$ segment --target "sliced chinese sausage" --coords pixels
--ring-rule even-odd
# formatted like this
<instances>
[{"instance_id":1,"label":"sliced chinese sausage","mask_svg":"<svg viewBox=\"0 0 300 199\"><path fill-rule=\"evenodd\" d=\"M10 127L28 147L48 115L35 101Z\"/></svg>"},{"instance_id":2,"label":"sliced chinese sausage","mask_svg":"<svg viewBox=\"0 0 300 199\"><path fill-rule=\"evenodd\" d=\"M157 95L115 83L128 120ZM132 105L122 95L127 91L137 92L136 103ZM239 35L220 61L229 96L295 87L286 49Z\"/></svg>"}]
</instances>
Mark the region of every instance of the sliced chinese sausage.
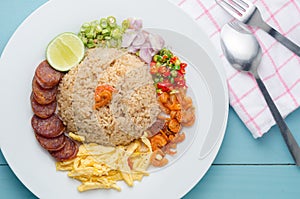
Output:
<instances>
[{"instance_id":1,"label":"sliced chinese sausage","mask_svg":"<svg viewBox=\"0 0 300 199\"><path fill-rule=\"evenodd\" d=\"M160 119L157 119L147 130L148 134L148 138L149 137L153 136L160 132L160 130L162 130L165 124L165 121Z\"/></svg>"},{"instance_id":2,"label":"sliced chinese sausage","mask_svg":"<svg viewBox=\"0 0 300 199\"><path fill-rule=\"evenodd\" d=\"M43 89L45 88L41 87L37 81L36 77L34 77L32 83L33 96L36 101L40 104L45 105L45 104L49 104L56 100L57 91L58 87L56 86L52 88L48 89Z\"/></svg>"},{"instance_id":3,"label":"sliced chinese sausage","mask_svg":"<svg viewBox=\"0 0 300 199\"><path fill-rule=\"evenodd\" d=\"M54 88L52 87L57 86L62 77L62 73L52 68L47 61L48 60L43 60L38 66L35 71L35 74L37 81L41 87L46 88L44 89L50 88Z\"/></svg>"},{"instance_id":4,"label":"sliced chinese sausage","mask_svg":"<svg viewBox=\"0 0 300 199\"><path fill-rule=\"evenodd\" d=\"M64 147L65 143L65 137L67 137L63 134L59 135L58 137L50 138L46 138L36 133L35 134L36 138L40 144L43 148L49 151L56 151L60 150Z\"/></svg>"},{"instance_id":5,"label":"sliced chinese sausage","mask_svg":"<svg viewBox=\"0 0 300 199\"><path fill-rule=\"evenodd\" d=\"M76 157L78 150L78 145L72 140L68 137L65 138L65 144L64 146L61 150L57 151L53 151L49 153L58 161L64 161L72 159Z\"/></svg>"},{"instance_id":6,"label":"sliced chinese sausage","mask_svg":"<svg viewBox=\"0 0 300 199\"><path fill-rule=\"evenodd\" d=\"M33 110L34 114L41 118L47 118L51 116L55 112L57 105L57 101L55 100L49 104L44 105L37 102L35 98L33 96L34 94L32 93L30 98L31 102L32 112Z\"/></svg>"},{"instance_id":7,"label":"sliced chinese sausage","mask_svg":"<svg viewBox=\"0 0 300 199\"><path fill-rule=\"evenodd\" d=\"M35 133L47 138L51 138L56 137L60 135L64 132L65 128L64 124L63 123L59 117L55 114L54 113L51 117L44 119L45 118L41 118L35 115L32 118L31 123Z\"/></svg>"}]
</instances>

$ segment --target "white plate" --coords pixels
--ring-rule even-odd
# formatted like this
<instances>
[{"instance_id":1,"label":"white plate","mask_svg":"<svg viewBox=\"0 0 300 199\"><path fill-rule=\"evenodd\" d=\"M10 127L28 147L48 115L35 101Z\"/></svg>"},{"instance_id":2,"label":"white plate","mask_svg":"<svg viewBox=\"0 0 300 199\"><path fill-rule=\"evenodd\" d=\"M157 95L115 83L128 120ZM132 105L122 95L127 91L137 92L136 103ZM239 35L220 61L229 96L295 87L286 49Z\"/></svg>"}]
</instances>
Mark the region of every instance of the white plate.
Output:
<instances>
[{"instance_id":1,"label":"white plate","mask_svg":"<svg viewBox=\"0 0 300 199\"><path fill-rule=\"evenodd\" d=\"M221 62L208 38L200 29L195 22L174 5L167 1L157 0L146 1L134 0L119 1L115 0L106 1L88 0L81 1L67 0L53 0L43 5L29 16L20 26L11 38L3 52L0 62L1 113L0 118L0 133L1 149L10 167L23 184L33 193L40 198L134 198L180 198L193 188L208 170L216 156L222 142L226 127L228 111L228 101L227 88ZM41 148L35 139L30 122L32 114L30 104L31 82L36 67L45 57L45 49L50 40L60 33L69 31L77 32L82 23L105 17L113 14L120 21L129 17L137 17L142 19L145 27L162 35L170 47L184 60L188 62L189 66L187 70L187 82L197 110L197 122L191 129L187 130L187 141L179 146L180 153L174 162L165 168L153 172L132 188L122 184L122 192L117 192L113 190L97 190L84 193L80 193L75 189L80 183L67 177L65 172L56 172L54 162L47 152ZM207 140L214 146L206 156L200 158L200 151Z\"/></svg>"}]
</instances>

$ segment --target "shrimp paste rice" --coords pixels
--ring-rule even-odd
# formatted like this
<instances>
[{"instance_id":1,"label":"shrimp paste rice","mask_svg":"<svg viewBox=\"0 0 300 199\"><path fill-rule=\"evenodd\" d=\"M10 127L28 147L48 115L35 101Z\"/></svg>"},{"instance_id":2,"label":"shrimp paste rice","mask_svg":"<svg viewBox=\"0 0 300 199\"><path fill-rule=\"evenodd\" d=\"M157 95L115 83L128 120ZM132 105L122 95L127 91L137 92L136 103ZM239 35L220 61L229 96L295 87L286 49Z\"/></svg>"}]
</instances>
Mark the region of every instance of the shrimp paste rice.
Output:
<instances>
[{"instance_id":1,"label":"shrimp paste rice","mask_svg":"<svg viewBox=\"0 0 300 199\"><path fill-rule=\"evenodd\" d=\"M140 60L137 56L127 53L126 51L112 48L96 48L88 50L84 59L80 64L69 71L63 78L59 86L57 98L58 104L58 112L67 127L67 130L85 137L86 141L108 146L125 145L136 139L141 137L146 130L155 122L160 111L152 78L145 63ZM94 108L95 102L94 100L95 88L102 85L109 85L114 87L116 91L113 93L111 103L96 110Z\"/></svg>"}]
</instances>

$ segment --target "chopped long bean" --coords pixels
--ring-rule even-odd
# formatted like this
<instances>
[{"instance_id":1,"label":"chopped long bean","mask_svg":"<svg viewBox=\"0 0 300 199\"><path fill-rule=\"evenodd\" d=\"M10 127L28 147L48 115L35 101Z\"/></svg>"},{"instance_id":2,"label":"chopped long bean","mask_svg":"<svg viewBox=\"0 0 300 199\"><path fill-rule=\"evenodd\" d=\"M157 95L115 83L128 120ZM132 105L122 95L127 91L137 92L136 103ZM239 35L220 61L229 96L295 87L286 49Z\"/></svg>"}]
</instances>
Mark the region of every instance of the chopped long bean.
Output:
<instances>
[{"instance_id":1,"label":"chopped long bean","mask_svg":"<svg viewBox=\"0 0 300 199\"><path fill-rule=\"evenodd\" d=\"M129 26L129 22L128 19L124 20L123 21L121 25L118 25L117 22L116 18L113 16L109 16L106 18L101 18L100 20L96 20L89 22L83 23L78 34L79 38L80 37L84 44L87 48L102 47L112 47L117 48L121 46L122 40L122 36L126 30Z\"/></svg>"}]
</instances>

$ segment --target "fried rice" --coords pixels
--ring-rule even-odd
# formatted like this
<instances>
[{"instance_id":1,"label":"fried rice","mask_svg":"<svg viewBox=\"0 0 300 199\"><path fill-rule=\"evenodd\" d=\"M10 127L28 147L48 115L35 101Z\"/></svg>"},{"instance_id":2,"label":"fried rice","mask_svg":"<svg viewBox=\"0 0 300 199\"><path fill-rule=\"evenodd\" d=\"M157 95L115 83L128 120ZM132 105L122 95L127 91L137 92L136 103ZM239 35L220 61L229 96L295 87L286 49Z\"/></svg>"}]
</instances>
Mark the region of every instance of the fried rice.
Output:
<instances>
[{"instance_id":1,"label":"fried rice","mask_svg":"<svg viewBox=\"0 0 300 199\"><path fill-rule=\"evenodd\" d=\"M155 122L160 111L152 78L150 74L147 65L138 57L123 50L111 48L97 48L87 50L86 56L80 64L69 71L63 78L59 86L57 98L58 104L58 112L67 127L68 131L85 137L86 142L99 144L109 146L125 145L141 137L146 130ZM94 100L95 88L102 85L109 85L115 88L111 102L105 106L98 109L94 109L95 102Z\"/></svg>"}]
</instances>

